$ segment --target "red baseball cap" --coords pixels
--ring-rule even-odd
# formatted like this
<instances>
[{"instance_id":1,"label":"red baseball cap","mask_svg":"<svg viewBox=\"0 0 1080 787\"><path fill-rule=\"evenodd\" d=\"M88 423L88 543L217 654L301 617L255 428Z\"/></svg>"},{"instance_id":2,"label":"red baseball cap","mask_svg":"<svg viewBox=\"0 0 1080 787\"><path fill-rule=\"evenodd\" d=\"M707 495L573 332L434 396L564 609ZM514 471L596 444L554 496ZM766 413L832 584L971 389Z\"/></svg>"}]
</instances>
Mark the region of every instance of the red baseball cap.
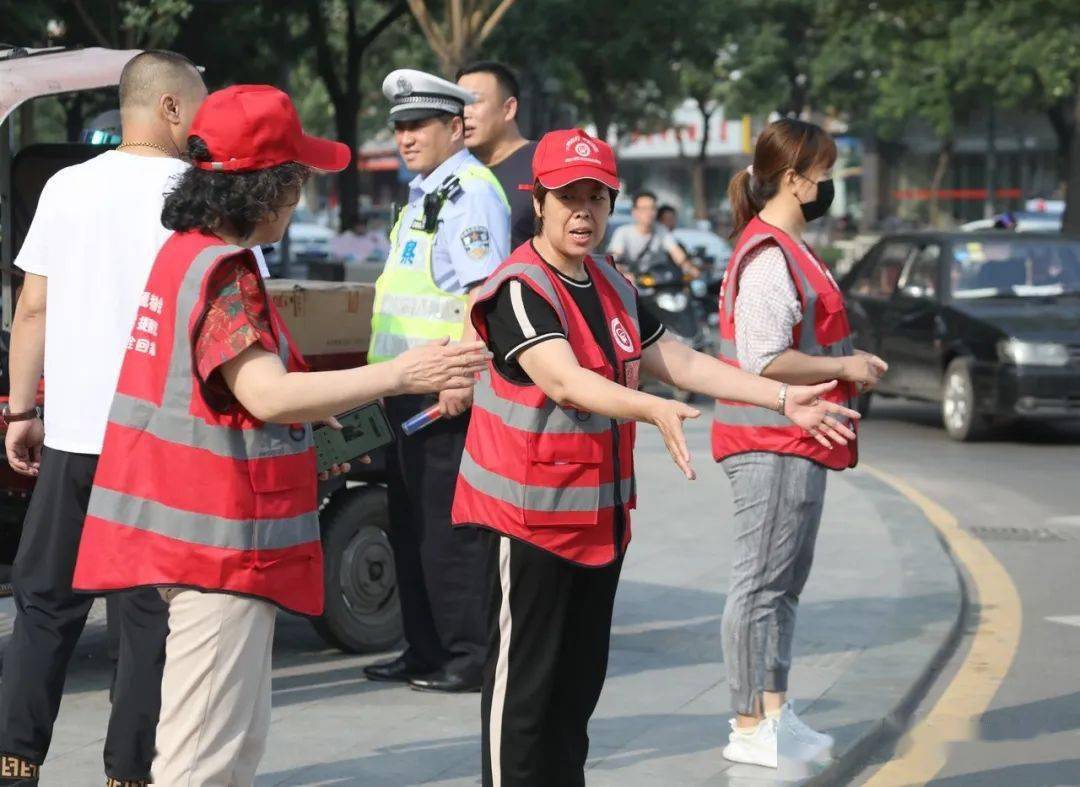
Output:
<instances>
[{"instance_id":1,"label":"red baseball cap","mask_svg":"<svg viewBox=\"0 0 1080 787\"><path fill-rule=\"evenodd\" d=\"M581 129L566 129L548 132L540 140L533 155L532 170L534 179L547 189L557 189L579 180L590 179L598 181L608 187L618 190L620 186L614 153L607 143L591 136ZM531 184L522 188L532 188Z\"/></svg>"},{"instance_id":2,"label":"red baseball cap","mask_svg":"<svg viewBox=\"0 0 1080 787\"><path fill-rule=\"evenodd\" d=\"M208 145L212 161L193 161L194 167L212 171L247 172L266 169L288 162L297 162L321 171L336 172L348 166L352 158L349 146L339 142L306 135L292 101L286 93L269 85L235 85L210 94L196 113L189 134L200 138Z\"/></svg>"}]
</instances>

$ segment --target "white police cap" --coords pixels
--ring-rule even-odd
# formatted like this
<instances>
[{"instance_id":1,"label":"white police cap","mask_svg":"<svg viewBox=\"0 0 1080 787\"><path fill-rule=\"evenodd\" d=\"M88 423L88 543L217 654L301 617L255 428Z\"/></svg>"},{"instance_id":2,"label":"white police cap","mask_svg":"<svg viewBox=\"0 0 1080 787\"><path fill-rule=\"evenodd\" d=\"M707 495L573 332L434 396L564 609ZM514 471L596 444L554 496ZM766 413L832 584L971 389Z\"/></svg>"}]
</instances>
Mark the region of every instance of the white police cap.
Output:
<instances>
[{"instance_id":1,"label":"white police cap","mask_svg":"<svg viewBox=\"0 0 1080 787\"><path fill-rule=\"evenodd\" d=\"M465 105L475 102L474 95L449 81L415 69L397 69L386 76L383 83L383 93L394 103L389 112L391 121L409 121L425 119L441 114L461 115Z\"/></svg>"}]
</instances>

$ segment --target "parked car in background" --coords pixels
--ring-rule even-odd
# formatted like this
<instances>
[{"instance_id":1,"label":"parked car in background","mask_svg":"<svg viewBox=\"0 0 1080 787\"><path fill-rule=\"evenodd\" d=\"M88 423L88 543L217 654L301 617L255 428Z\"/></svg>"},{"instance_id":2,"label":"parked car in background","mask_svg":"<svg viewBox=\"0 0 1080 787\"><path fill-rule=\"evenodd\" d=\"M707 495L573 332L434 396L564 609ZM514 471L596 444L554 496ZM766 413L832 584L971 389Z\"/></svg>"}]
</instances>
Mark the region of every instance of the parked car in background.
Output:
<instances>
[{"instance_id":1,"label":"parked car in background","mask_svg":"<svg viewBox=\"0 0 1080 787\"><path fill-rule=\"evenodd\" d=\"M995 229L1004 229L1019 232L1060 232L1062 225L1063 214L1059 213L1028 211L1009 211L988 219L984 219L968 222L960 226L961 230L967 232L981 231Z\"/></svg>"},{"instance_id":2,"label":"parked car in background","mask_svg":"<svg viewBox=\"0 0 1080 787\"><path fill-rule=\"evenodd\" d=\"M320 217L306 208L298 207L295 211L288 229L288 239L290 259L290 269L289 274L291 278L305 278L307 271L307 267L313 263L331 262L330 241L336 234ZM283 272L282 247L284 240L274 244L262 247L271 276L281 276Z\"/></svg>"},{"instance_id":3,"label":"parked car in background","mask_svg":"<svg viewBox=\"0 0 1080 787\"><path fill-rule=\"evenodd\" d=\"M940 402L944 425L950 437L963 441L975 438L993 424L1023 418L1045 419L1080 418L1080 239L1061 236L999 232L891 234L879 240L840 283L849 303L855 347L880 355L891 365L876 393ZM865 411L869 406L868 395L860 402Z\"/></svg>"}]
</instances>

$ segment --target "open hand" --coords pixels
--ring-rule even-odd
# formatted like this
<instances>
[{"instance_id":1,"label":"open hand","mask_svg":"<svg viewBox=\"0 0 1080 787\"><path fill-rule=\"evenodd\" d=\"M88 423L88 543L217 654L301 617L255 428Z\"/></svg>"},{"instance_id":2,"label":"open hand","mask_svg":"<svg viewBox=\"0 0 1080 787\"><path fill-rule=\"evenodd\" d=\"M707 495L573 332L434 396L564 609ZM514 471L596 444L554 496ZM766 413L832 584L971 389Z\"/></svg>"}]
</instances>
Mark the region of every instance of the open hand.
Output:
<instances>
[{"instance_id":1,"label":"open hand","mask_svg":"<svg viewBox=\"0 0 1080 787\"><path fill-rule=\"evenodd\" d=\"M36 477L39 473L44 436L43 424L40 418L34 418L30 420L14 422L8 425L5 437L5 445L7 457L9 464L14 471L20 474L32 477Z\"/></svg>"},{"instance_id":2,"label":"open hand","mask_svg":"<svg viewBox=\"0 0 1080 787\"><path fill-rule=\"evenodd\" d=\"M849 440L856 440L856 433L842 419L858 420L861 416L858 412L833 402L819 398L837 386L836 380L823 384L811 386L790 386L785 407L785 415L796 424L804 429L826 448L831 448L835 445L846 445Z\"/></svg>"},{"instance_id":3,"label":"open hand","mask_svg":"<svg viewBox=\"0 0 1080 787\"><path fill-rule=\"evenodd\" d=\"M408 394L436 393L447 388L471 388L475 382L475 374L483 370L492 356L482 341L448 344L448 337L409 349L391 362L398 376L397 392Z\"/></svg>"},{"instance_id":4,"label":"open hand","mask_svg":"<svg viewBox=\"0 0 1080 787\"><path fill-rule=\"evenodd\" d=\"M686 404L664 399L656 398L656 403L649 419L658 429L672 458L688 480L694 480L697 476L690 463L691 459L682 426L684 420L700 417L700 411Z\"/></svg>"}]
</instances>

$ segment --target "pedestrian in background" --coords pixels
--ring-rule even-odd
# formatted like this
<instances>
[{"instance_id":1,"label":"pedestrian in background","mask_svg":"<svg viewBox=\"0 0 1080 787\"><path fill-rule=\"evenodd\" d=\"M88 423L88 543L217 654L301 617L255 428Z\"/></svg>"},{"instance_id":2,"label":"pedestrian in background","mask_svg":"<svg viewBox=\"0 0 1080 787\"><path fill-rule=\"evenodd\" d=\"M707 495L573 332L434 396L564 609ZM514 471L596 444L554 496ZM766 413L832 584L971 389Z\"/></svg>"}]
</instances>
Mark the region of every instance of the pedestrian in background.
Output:
<instances>
[{"instance_id":1,"label":"pedestrian in background","mask_svg":"<svg viewBox=\"0 0 1080 787\"><path fill-rule=\"evenodd\" d=\"M622 269L637 274L657 262L661 255L671 259L685 274L697 277L698 271L671 231L657 220L657 196L649 191L641 191L634 195L632 201L632 223L621 226L614 232L608 249Z\"/></svg>"},{"instance_id":2,"label":"pedestrian in background","mask_svg":"<svg viewBox=\"0 0 1080 787\"><path fill-rule=\"evenodd\" d=\"M240 85L209 95L193 121L188 146L193 164L166 199L161 221L174 231L153 264L127 346L91 496L74 578L75 589L98 592L137 587L158 588L168 604L169 627L153 778L160 785L252 785L270 727L271 655L277 608L314 616L322 613L324 585L318 513L316 461L310 423L388 395L470 385L469 373L485 356L480 345L417 347L385 365L309 374L265 289L251 248L281 240L310 171L338 172L350 163L351 152L345 144L306 136L289 97L271 86Z\"/></svg>"},{"instance_id":3,"label":"pedestrian in background","mask_svg":"<svg viewBox=\"0 0 1080 787\"><path fill-rule=\"evenodd\" d=\"M533 236L534 220L531 192L531 163L537 143L524 138L519 129L520 91L518 80L508 67L495 61L480 61L468 65L457 72L457 84L474 95L474 101L465 106L465 146L495 175L511 207L511 226L510 249L515 249Z\"/></svg>"},{"instance_id":4,"label":"pedestrian in background","mask_svg":"<svg viewBox=\"0 0 1080 787\"><path fill-rule=\"evenodd\" d=\"M833 740L802 723L786 698L797 603L810 571L824 499L827 469L842 470L857 463L857 441L829 449L777 413L718 400L712 432L712 451L731 481L736 508L732 573L723 616L723 654L735 717L724 755L729 760L776 768L780 755L806 760L828 755ZM824 398L853 408L857 392L873 386L888 367L880 358L853 349L844 299L826 266L801 239L806 224L827 214L834 194L829 173L836 159L836 144L821 127L792 118L771 123L756 143L752 165L734 176L728 189L738 238L722 289L719 314L721 357L727 364L788 384L815 384L834 379L843 381Z\"/></svg>"},{"instance_id":5,"label":"pedestrian in background","mask_svg":"<svg viewBox=\"0 0 1080 787\"><path fill-rule=\"evenodd\" d=\"M455 341L476 338L468 316L469 295L508 254L510 209L495 177L464 147L464 114L474 96L452 82L410 68L390 72L383 82L398 149L408 169L417 174L409 186L409 201L398 217L391 234L391 251L376 285L369 363L382 363L431 338L448 336ZM479 691L487 647L484 619L483 546L477 534L450 529L450 508L472 402L472 388L442 391L437 398L412 395L388 397L386 411L398 439L388 455L388 498L397 585L401 603L406 649L398 658L364 668L368 679L409 683L418 691L462 692ZM400 429L405 420L436 405L440 419L409 436Z\"/></svg>"},{"instance_id":6,"label":"pedestrian in background","mask_svg":"<svg viewBox=\"0 0 1080 787\"><path fill-rule=\"evenodd\" d=\"M188 59L172 52L146 51L129 60L118 82L122 133L119 148L58 172L45 185L32 223L15 264L27 274L13 320L10 354L10 401L5 410L7 459L15 471L37 477L12 574L17 618L5 652L0 700L0 784L35 783L48 751L72 653L94 599L72 591L72 572L124 349L151 264L170 233L160 222L164 195L188 166L179 158L186 149L188 128L207 92L198 71ZM165 606L154 589L124 593L110 609L119 615L120 641L112 709L104 744L105 773L112 784L147 784L153 755L167 622ZM42 371L48 380L48 404L43 425L35 404Z\"/></svg>"},{"instance_id":7,"label":"pedestrian in background","mask_svg":"<svg viewBox=\"0 0 1080 787\"><path fill-rule=\"evenodd\" d=\"M694 478L681 421L700 415L693 407L637 391L641 370L671 385L713 397L733 397L777 410L777 415L816 432L823 445L842 444L854 434L845 426L824 422L826 413L855 417L856 413L818 399L833 385L791 387L743 373L664 335L663 325L641 308L635 287L606 261L596 262L589 254L602 239L619 184L614 154L609 145L577 129L547 133L539 142L533 164L535 237L515 250L479 290L471 319L493 353L489 368L480 377L454 501L453 520L458 529L488 531L491 647L482 693L483 783L489 787L582 786L589 742L587 727L605 681L613 606L624 554L630 540L630 510L635 507L634 452L636 420L657 426L676 464L690 479Z\"/></svg>"}]
</instances>

